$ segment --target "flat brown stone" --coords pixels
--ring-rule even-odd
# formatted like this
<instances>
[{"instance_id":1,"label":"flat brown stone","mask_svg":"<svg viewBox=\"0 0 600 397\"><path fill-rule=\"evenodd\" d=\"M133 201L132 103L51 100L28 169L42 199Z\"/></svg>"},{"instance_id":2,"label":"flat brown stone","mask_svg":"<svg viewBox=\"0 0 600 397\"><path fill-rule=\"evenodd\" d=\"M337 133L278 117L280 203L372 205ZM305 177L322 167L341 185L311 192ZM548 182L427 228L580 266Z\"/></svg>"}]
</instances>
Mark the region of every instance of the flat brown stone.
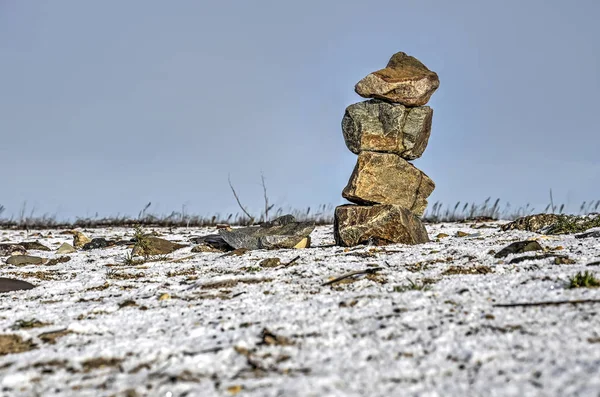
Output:
<instances>
[{"instance_id":1,"label":"flat brown stone","mask_svg":"<svg viewBox=\"0 0 600 397\"><path fill-rule=\"evenodd\" d=\"M386 68L379 70L368 75L356 84L355 89L356 93L366 98L377 98L409 106L423 106L428 102L431 96L439 86L439 79L436 73L430 70L422 63L417 59L402 52L393 55Z\"/></svg>"},{"instance_id":2,"label":"flat brown stone","mask_svg":"<svg viewBox=\"0 0 600 397\"><path fill-rule=\"evenodd\" d=\"M409 244L413 245L428 242L429 238L426 230L419 218L406 209L396 205L382 205L368 206L345 205L336 207L334 223L334 233L336 244L343 246L353 246L361 244L372 243L379 245L398 243Z\"/></svg>"},{"instance_id":3,"label":"flat brown stone","mask_svg":"<svg viewBox=\"0 0 600 397\"><path fill-rule=\"evenodd\" d=\"M419 217L423 214L427 205L427 198L434 190L435 184L427 175L399 156L394 154L367 152L361 152L358 157L357 164L351 176L348 184L342 192L342 196L351 202L362 205L377 204L391 204L398 205L411 211Z\"/></svg>"}]
</instances>

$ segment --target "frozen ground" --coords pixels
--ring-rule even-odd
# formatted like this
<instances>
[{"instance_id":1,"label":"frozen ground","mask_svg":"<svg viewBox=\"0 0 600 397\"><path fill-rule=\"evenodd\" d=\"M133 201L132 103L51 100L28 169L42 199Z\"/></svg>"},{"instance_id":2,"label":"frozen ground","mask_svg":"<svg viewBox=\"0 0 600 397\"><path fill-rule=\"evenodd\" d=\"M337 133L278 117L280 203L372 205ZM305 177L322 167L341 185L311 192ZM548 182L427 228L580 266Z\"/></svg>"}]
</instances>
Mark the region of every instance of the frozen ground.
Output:
<instances>
[{"instance_id":1,"label":"frozen ground","mask_svg":"<svg viewBox=\"0 0 600 397\"><path fill-rule=\"evenodd\" d=\"M600 277L600 241L596 238L576 239L572 236L546 237L526 232L500 232L496 224L443 224L426 226L434 241L418 246L363 247L348 249L333 246L332 226L318 227L313 234L313 248L302 250L253 251L239 256L223 256L219 253L190 253L191 246L172 253L168 259L127 268L121 261L129 250L125 246L73 253L67 263L18 267L0 264L0 276L24 279L37 285L36 289L0 294L0 335L18 335L33 350L0 356L0 396L319 396L600 396L600 303L507 307L494 306L505 303L600 299L600 289L566 289L567 279L580 271L590 270ZM512 241L536 238L549 254L566 255L576 264L555 264L554 257L507 263L516 257L541 254L534 252L495 259L490 250L498 251ZM73 238L67 234L2 231L0 240L15 242L38 240L54 249ZM214 233L214 229L157 229L164 238L185 242L191 237ZM130 228L84 231L91 237L132 237ZM378 272L323 286L330 278L373 267L382 267ZM279 257L284 264L299 255L300 259L286 267L263 268L257 264L262 258ZM55 258L54 252L29 251L34 255ZM471 234L466 237L455 237L459 231ZM450 237L433 238L441 232Z\"/></svg>"}]
</instances>

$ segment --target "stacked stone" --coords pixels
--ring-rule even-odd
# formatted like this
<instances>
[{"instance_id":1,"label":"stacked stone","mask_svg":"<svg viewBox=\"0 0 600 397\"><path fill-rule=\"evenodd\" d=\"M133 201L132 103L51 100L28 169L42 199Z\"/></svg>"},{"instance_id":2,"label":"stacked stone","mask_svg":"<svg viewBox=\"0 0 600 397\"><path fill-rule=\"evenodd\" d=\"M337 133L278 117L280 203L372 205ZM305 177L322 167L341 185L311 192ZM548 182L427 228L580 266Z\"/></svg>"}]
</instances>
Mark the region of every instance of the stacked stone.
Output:
<instances>
[{"instance_id":1,"label":"stacked stone","mask_svg":"<svg viewBox=\"0 0 600 397\"><path fill-rule=\"evenodd\" d=\"M409 162L420 157L427 146L431 129L433 109L425 105L439 85L438 76L415 58L400 52L393 55L386 68L371 73L356 84L355 90L360 96L373 99L351 105L346 110L342 123L342 128L346 144L351 151L358 155L358 162L342 195L353 204L336 207L334 228L336 243L343 246L351 246L372 242L379 244L399 243L417 244L429 241L427 233L420 219L427 205L427 198L435 188L434 182L424 173Z\"/></svg>"}]
</instances>

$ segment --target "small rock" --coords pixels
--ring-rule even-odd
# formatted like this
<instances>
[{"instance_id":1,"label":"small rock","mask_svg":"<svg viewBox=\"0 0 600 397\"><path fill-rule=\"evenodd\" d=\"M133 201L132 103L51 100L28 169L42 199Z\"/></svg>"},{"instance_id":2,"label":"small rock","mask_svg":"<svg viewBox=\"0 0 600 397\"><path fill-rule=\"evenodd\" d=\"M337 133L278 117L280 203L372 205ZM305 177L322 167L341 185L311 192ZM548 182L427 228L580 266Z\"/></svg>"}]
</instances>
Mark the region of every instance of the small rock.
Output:
<instances>
[{"instance_id":1,"label":"small rock","mask_svg":"<svg viewBox=\"0 0 600 397\"><path fill-rule=\"evenodd\" d=\"M273 258L266 258L262 260L257 264L262 267L266 267L268 268L280 266L281 262L280 258L275 257Z\"/></svg>"},{"instance_id":2,"label":"small rock","mask_svg":"<svg viewBox=\"0 0 600 397\"><path fill-rule=\"evenodd\" d=\"M46 263L47 259L35 256L23 255L13 255L6 260L7 264L15 266L36 265L40 265Z\"/></svg>"},{"instance_id":3,"label":"small rock","mask_svg":"<svg viewBox=\"0 0 600 397\"><path fill-rule=\"evenodd\" d=\"M507 256L511 254L516 254L533 251L543 250L543 247L536 241L519 241L511 244L504 248L494 255L495 258L502 258Z\"/></svg>"},{"instance_id":4,"label":"small rock","mask_svg":"<svg viewBox=\"0 0 600 397\"><path fill-rule=\"evenodd\" d=\"M594 230L581 234L577 235L574 237L578 239L589 238L600 238L600 230Z\"/></svg>"},{"instance_id":5,"label":"small rock","mask_svg":"<svg viewBox=\"0 0 600 397\"><path fill-rule=\"evenodd\" d=\"M367 206L344 205L336 207L334 222L334 236L337 244L346 247L372 243L379 245L398 243L409 244L413 245L428 242L429 240L427 232L420 219L408 210L398 205L381 205Z\"/></svg>"},{"instance_id":6,"label":"small rock","mask_svg":"<svg viewBox=\"0 0 600 397\"><path fill-rule=\"evenodd\" d=\"M308 236L304 238L293 247L295 249L299 249L310 248L311 244L311 238L312 237Z\"/></svg>"},{"instance_id":7,"label":"small rock","mask_svg":"<svg viewBox=\"0 0 600 397\"><path fill-rule=\"evenodd\" d=\"M71 257L67 256L59 256L61 257L54 258L49 260L45 265L48 266L52 266L56 265L60 263L65 263L71 260Z\"/></svg>"},{"instance_id":8,"label":"small rock","mask_svg":"<svg viewBox=\"0 0 600 397\"><path fill-rule=\"evenodd\" d=\"M554 264L557 265L576 264L577 262L567 256L558 256L554 258Z\"/></svg>"},{"instance_id":9,"label":"small rock","mask_svg":"<svg viewBox=\"0 0 600 397\"><path fill-rule=\"evenodd\" d=\"M471 234L462 231L458 231L456 234L456 237L466 237L470 235Z\"/></svg>"},{"instance_id":10,"label":"small rock","mask_svg":"<svg viewBox=\"0 0 600 397\"><path fill-rule=\"evenodd\" d=\"M188 240L196 244L209 246L219 251L229 251L233 249L223 238L223 237L218 234L212 234L204 236L198 237L194 237ZM227 230L228 232L232 228L222 228L222 230Z\"/></svg>"},{"instance_id":11,"label":"small rock","mask_svg":"<svg viewBox=\"0 0 600 397\"><path fill-rule=\"evenodd\" d=\"M357 83L355 87L356 94L366 98L378 98L408 106L423 106L428 102L431 96L439 86L439 79L436 73L431 71L422 63L417 59L402 52L395 53L388 63L386 68L379 70L368 75Z\"/></svg>"},{"instance_id":12,"label":"small rock","mask_svg":"<svg viewBox=\"0 0 600 397\"><path fill-rule=\"evenodd\" d=\"M351 202L361 205L380 204L389 204L398 205L409 210L420 217L424 213L427 203L427 198L434 190L435 184L428 176L406 160L395 154L370 152L361 152L358 157L357 163L348 183L341 195Z\"/></svg>"},{"instance_id":13,"label":"small rock","mask_svg":"<svg viewBox=\"0 0 600 397\"><path fill-rule=\"evenodd\" d=\"M217 253L224 252L211 246L209 245L201 244L192 248L191 251L193 253Z\"/></svg>"},{"instance_id":14,"label":"small rock","mask_svg":"<svg viewBox=\"0 0 600 397\"><path fill-rule=\"evenodd\" d=\"M91 240L81 232L77 231L72 231L73 237L73 246L78 249L83 247L83 246L88 243L92 241Z\"/></svg>"},{"instance_id":15,"label":"small rock","mask_svg":"<svg viewBox=\"0 0 600 397\"><path fill-rule=\"evenodd\" d=\"M136 244L133 249L132 254L138 256L160 255L164 255L169 254L179 249L186 247L186 245L175 243L168 240L152 236L145 236L144 238L145 242L144 247Z\"/></svg>"},{"instance_id":16,"label":"small rock","mask_svg":"<svg viewBox=\"0 0 600 397\"><path fill-rule=\"evenodd\" d=\"M227 230L223 229L218 232L226 242L233 248L263 249L274 248L293 248L297 245L313 231L315 226L314 222L296 222L295 218L291 215L285 215L270 222L266 222L259 226L254 226Z\"/></svg>"},{"instance_id":17,"label":"small rock","mask_svg":"<svg viewBox=\"0 0 600 397\"><path fill-rule=\"evenodd\" d=\"M72 245L67 243L63 243L57 250L56 253L59 254L67 254L76 252L76 250Z\"/></svg>"},{"instance_id":18,"label":"small rock","mask_svg":"<svg viewBox=\"0 0 600 397\"><path fill-rule=\"evenodd\" d=\"M439 239L450 237L449 236L449 235L444 233L440 233L435 237Z\"/></svg>"},{"instance_id":19,"label":"small rock","mask_svg":"<svg viewBox=\"0 0 600 397\"><path fill-rule=\"evenodd\" d=\"M82 248L84 250L88 250L105 248L110 246L114 244L110 242L104 238L95 238L90 241L90 242L83 245Z\"/></svg>"},{"instance_id":20,"label":"small rock","mask_svg":"<svg viewBox=\"0 0 600 397\"><path fill-rule=\"evenodd\" d=\"M168 293L165 293L161 294L158 298L159 301L162 301L171 299L171 295Z\"/></svg>"},{"instance_id":21,"label":"small rock","mask_svg":"<svg viewBox=\"0 0 600 397\"><path fill-rule=\"evenodd\" d=\"M17 254L21 254L22 255L27 253L26 249L22 245L16 244L12 244L9 243L5 244L0 244L0 256L5 256Z\"/></svg>"},{"instance_id":22,"label":"small rock","mask_svg":"<svg viewBox=\"0 0 600 397\"><path fill-rule=\"evenodd\" d=\"M50 251L52 250L48 247L36 241L32 242L27 242L19 243L27 250L33 250L46 251Z\"/></svg>"},{"instance_id":23,"label":"small rock","mask_svg":"<svg viewBox=\"0 0 600 397\"><path fill-rule=\"evenodd\" d=\"M265 236L260 238L260 242L261 248L266 249L274 249L297 248L306 248L310 246L310 237L281 235L277 235L273 236Z\"/></svg>"},{"instance_id":24,"label":"small rock","mask_svg":"<svg viewBox=\"0 0 600 397\"><path fill-rule=\"evenodd\" d=\"M0 277L0 293L13 291L20 290L25 290L34 288L35 286L25 281L15 279L7 278Z\"/></svg>"}]
</instances>

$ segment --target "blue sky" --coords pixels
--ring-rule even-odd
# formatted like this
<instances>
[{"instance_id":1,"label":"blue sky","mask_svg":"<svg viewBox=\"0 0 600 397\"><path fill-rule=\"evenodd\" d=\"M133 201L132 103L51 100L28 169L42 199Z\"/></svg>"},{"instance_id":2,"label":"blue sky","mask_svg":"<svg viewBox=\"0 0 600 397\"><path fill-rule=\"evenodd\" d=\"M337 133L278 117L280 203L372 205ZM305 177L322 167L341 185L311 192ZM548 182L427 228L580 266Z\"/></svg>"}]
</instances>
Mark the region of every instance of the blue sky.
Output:
<instances>
[{"instance_id":1,"label":"blue sky","mask_svg":"<svg viewBox=\"0 0 600 397\"><path fill-rule=\"evenodd\" d=\"M155 212L187 211L204 215L238 210L226 180L229 174L245 205L258 212L262 205L260 174L264 173L272 203L297 208L343 202L341 195L357 159L345 146L340 125L345 106L363 100L353 92L354 84L368 73L383 67L394 52L403 51L415 56L439 74L441 85L428 104L434 108L433 128L428 150L414 164L428 174L438 185L429 202L482 201L490 195L514 206L530 203L541 209L549 202L548 191L552 187L555 200L576 209L582 201L600 199L599 121L600 57L600 2L590 0L564 1L378 1L205 1L109 0L90 2L76 0L30 1L5 0L0 2L0 165L3 174L0 200L9 213L18 213L24 202L38 214L56 214L59 218L94 215L136 214L149 200Z\"/></svg>"}]
</instances>

